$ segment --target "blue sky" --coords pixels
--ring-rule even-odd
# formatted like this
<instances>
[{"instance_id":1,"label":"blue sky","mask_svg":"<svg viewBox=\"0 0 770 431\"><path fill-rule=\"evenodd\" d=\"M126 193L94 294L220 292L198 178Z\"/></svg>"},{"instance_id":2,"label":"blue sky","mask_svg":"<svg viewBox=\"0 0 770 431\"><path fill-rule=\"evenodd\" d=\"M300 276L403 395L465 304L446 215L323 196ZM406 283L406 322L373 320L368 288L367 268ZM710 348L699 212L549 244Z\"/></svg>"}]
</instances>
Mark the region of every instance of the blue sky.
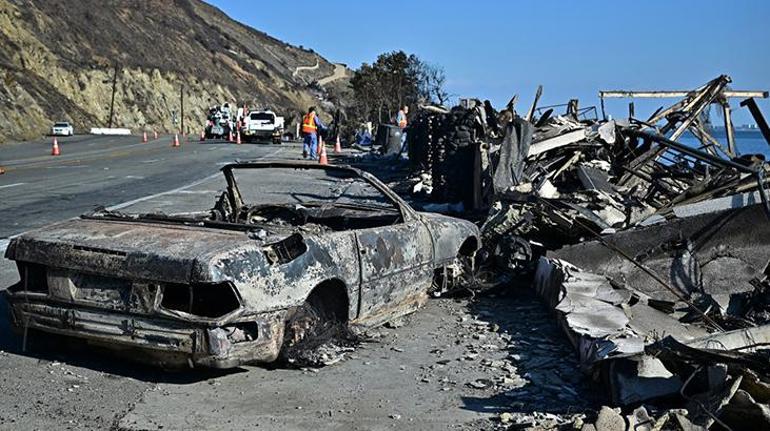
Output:
<instances>
[{"instance_id":1,"label":"blue sky","mask_svg":"<svg viewBox=\"0 0 770 431\"><path fill-rule=\"evenodd\" d=\"M235 19L287 42L311 48L331 61L345 63L354 69L364 62L372 62L380 52L403 50L445 68L449 90L453 95L489 98L496 107L505 104L515 92L520 95L519 110L526 110L539 83L544 86L542 104L564 103L571 98L579 98L582 106L598 105L598 91L604 89L688 89L696 87L723 73L733 77L733 89L770 89L770 1L761 0L639 1L532 1L390 0L385 2L328 0L315 2L212 0L213 4ZM637 101L636 110L639 117L673 101L664 100L650 103ZM609 112L619 115L627 113L627 101L616 101L607 105ZM735 100L733 107L737 112L736 124L753 122ZM770 100L759 102L766 116L770 118Z\"/></svg>"}]
</instances>

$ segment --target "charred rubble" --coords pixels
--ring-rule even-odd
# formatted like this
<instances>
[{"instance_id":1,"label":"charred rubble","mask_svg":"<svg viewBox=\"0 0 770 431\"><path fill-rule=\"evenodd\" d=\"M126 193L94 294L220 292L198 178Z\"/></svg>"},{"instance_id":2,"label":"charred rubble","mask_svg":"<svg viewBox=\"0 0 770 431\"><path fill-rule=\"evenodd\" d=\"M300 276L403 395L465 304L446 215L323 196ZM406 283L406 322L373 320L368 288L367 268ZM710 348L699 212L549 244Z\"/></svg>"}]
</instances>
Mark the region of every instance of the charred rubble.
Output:
<instances>
[{"instance_id":1,"label":"charred rubble","mask_svg":"<svg viewBox=\"0 0 770 431\"><path fill-rule=\"evenodd\" d=\"M549 307L578 354L582 370L601 383L611 403L629 415L622 421L635 429L744 429L770 426L770 241L767 166L763 155L741 153L732 128L730 98L742 98L770 145L770 131L753 97L767 98L767 92L731 91L729 77L723 75L689 92L602 92L602 119L595 107L580 107L576 99L562 106L538 107L542 87L525 115L518 115L515 98L499 113L489 103L470 99L451 109L424 107L408 131L410 165L415 173L413 191L437 202L458 204L482 226L484 248L480 264L502 277L533 275L533 288ZM604 114L604 97L669 97L682 99L642 120L636 117L631 103L628 118L612 120ZM726 145L711 136L705 114L713 104L720 110L725 123ZM699 140L700 146L687 146L679 140L687 132Z\"/></svg>"}]
</instances>

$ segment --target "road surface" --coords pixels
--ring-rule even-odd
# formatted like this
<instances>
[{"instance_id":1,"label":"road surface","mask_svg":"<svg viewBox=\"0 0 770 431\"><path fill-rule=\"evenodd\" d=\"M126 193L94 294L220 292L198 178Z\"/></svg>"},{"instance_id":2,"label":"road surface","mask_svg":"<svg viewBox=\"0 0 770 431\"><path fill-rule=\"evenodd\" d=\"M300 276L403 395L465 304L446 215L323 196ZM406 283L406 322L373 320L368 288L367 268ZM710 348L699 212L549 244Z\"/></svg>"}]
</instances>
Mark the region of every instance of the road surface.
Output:
<instances>
[{"instance_id":1,"label":"road surface","mask_svg":"<svg viewBox=\"0 0 770 431\"><path fill-rule=\"evenodd\" d=\"M318 69L320 64L318 59L317 61L316 59L316 64L311 66L297 66L294 71L293 70L292 76L296 77L299 73L301 71L307 71L314 70Z\"/></svg>"},{"instance_id":2,"label":"road surface","mask_svg":"<svg viewBox=\"0 0 770 431\"><path fill-rule=\"evenodd\" d=\"M343 78L347 75L347 69L345 65L341 64L334 64L334 70L332 74L326 77L319 80L318 84L322 86Z\"/></svg>"},{"instance_id":3,"label":"road surface","mask_svg":"<svg viewBox=\"0 0 770 431\"><path fill-rule=\"evenodd\" d=\"M527 366L526 358L560 351L561 359L547 363L576 368L569 347L552 342L559 334L544 309L517 295L471 303L447 299L435 300L394 328L373 330L366 342L335 365L312 371L249 366L222 373L203 370L168 372L131 363L127 360L80 346L73 347L55 338L25 338L10 333L4 302L0 306L0 430L65 429L161 430L344 429L476 429L515 404L507 391L531 388L515 394L519 411L548 409L550 399L554 406L581 405L581 399L565 403L562 393L551 395L529 385L522 375L539 373L539 368ZM60 139L62 156L51 157L49 139L2 146L0 163L8 172L0 177L0 240L63 219L77 216L99 205L122 207L200 199L213 205L216 185L212 176L221 165L234 160L268 158L299 159L299 145L234 144L218 141L185 141L180 148L172 148L169 135L143 144L138 137L103 137L79 136ZM2 260L0 264L0 290L18 280L10 261ZM538 340L511 344L511 334L525 334ZM571 387L584 384L582 380L563 377Z\"/></svg>"}]
</instances>

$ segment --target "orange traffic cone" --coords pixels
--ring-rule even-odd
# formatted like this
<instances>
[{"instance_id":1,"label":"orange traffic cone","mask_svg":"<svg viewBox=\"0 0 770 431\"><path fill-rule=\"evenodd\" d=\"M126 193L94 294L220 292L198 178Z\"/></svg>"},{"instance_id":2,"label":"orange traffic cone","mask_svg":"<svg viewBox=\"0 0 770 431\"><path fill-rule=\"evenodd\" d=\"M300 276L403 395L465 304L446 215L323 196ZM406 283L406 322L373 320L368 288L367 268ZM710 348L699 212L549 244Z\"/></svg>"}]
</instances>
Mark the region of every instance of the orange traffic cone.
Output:
<instances>
[{"instance_id":1,"label":"orange traffic cone","mask_svg":"<svg viewBox=\"0 0 770 431\"><path fill-rule=\"evenodd\" d=\"M240 144L242 143L241 138L240 131L237 131L236 134L236 144Z\"/></svg>"},{"instance_id":2,"label":"orange traffic cone","mask_svg":"<svg viewBox=\"0 0 770 431\"><path fill-rule=\"evenodd\" d=\"M228 141L230 142L234 142L233 137L232 130L230 130L228 134Z\"/></svg>"},{"instance_id":3,"label":"orange traffic cone","mask_svg":"<svg viewBox=\"0 0 770 431\"><path fill-rule=\"evenodd\" d=\"M205 141L205 130L202 130L200 134L200 141Z\"/></svg>"},{"instance_id":4,"label":"orange traffic cone","mask_svg":"<svg viewBox=\"0 0 770 431\"><path fill-rule=\"evenodd\" d=\"M153 131L155 141L156 140L158 139L158 135L157 131Z\"/></svg>"},{"instance_id":5,"label":"orange traffic cone","mask_svg":"<svg viewBox=\"0 0 770 431\"><path fill-rule=\"evenodd\" d=\"M324 145L322 140L319 136L319 149L320 147L319 156L319 164L322 165L327 165L328 163L327 154L325 149L325 145Z\"/></svg>"},{"instance_id":6,"label":"orange traffic cone","mask_svg":"<svg viewBox=\"0 0 770 431\"><path fill-rule=\"evenodd\" d=\"M335 154L339 154L342 152L341 149L341 145L339 135L336 138L335 146L334 148L334 152Z\"/></svg>"},{"instance_id":7,"label":"orange traffic cone","mask_svg":"<svg viewBox=\"0 0 770 431\"><path fill-rule=\"evenodd\" d=\"M145 130L143 133L142 143L146 143L148 142L147 133Z\"/></svg>"},{"instance_id":8,"label":"orange traffic cone","mask_svg":"<svg viewBox=\"0 0 770 431\"><path fill-rule=\"evenodd\" d=\"M180 145L179 141L178 134L175 133L174 139L172 145L172 147L179 147Z\"/></svg>"},{"instance_id":9,"label":"orange traffic cone","mask_svg":"<svg viewBox=\"0 0 770 431\"><path fill-rule=\"evenodd\" d=\"M52 145L52 151L51 155L55 156L59 156L60 154L60 150L57 139L58 138L54 137Z\"/></svg>"}]
</instances>

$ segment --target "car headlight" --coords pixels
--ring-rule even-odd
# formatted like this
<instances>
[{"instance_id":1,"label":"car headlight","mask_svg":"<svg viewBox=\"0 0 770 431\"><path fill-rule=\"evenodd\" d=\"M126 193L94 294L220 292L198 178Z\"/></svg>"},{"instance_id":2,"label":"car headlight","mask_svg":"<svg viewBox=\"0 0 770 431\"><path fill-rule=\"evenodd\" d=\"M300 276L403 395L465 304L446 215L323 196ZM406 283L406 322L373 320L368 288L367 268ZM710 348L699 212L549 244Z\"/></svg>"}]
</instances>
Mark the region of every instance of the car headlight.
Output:
<instances>
[{"instance_id":1,"label":"car headlight","mask_svg":"<svg viewBox=\"0 0 770 431\"><path fill-rule=\"evenodd\" d=\"M178 311L197 316L209 318L217 318L228 314L241 307L240 297L232 283L226 282L215 284L186 284L166 283L161 285L162 289L160 306L167 310Z\"/></svg>"}]
</instances>

